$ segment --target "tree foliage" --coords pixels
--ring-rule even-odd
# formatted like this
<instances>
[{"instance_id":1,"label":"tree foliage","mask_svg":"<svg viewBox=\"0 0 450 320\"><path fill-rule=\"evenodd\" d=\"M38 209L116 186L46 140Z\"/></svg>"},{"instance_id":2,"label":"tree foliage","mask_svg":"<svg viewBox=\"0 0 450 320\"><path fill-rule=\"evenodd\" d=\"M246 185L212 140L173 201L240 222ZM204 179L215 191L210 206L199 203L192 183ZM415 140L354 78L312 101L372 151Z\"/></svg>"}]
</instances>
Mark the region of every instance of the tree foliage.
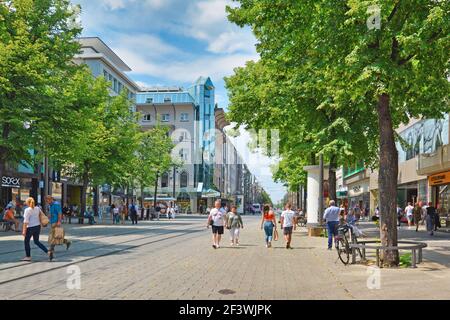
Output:
<instances>
[{"instance_id":1,"label":"tree foliage","mask_svg":"<svg viewBox=\"0 0 450 320\"><path fill-rule=\"evenodd\" d=\"M293 150L299 161L307 159L310 152L337 156L341 165L358 159L374 165L380 158L380 203L382 244L396 246L395 203L397 164L393 129L412 118L429 117L438 118L449 111L449 97L450 1L414 0L410 1L388 0L384 1L330 0L304 1L239 0L240 6L228 9L230 20L241 26L250 25L259 43L256 47L262 58L257 62L249 62L245 68L236 69L235 74L226 81L230 94L232 120L253 128L279 128L281 140L280 151L283 156ZM398 264L398 252L387 252L385 261L389 265ZM379 19L380 27L373 27L372 19Z\"/></svg>"}]
</instances>

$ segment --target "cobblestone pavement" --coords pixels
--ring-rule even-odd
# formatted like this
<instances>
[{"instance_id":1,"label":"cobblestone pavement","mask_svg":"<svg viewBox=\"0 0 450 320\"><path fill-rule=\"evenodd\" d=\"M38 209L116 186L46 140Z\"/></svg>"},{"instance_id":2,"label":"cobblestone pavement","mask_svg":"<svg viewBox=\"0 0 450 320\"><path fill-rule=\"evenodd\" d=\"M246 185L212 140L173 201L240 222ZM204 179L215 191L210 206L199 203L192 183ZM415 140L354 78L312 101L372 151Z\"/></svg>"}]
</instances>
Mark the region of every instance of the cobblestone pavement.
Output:
<instances>
[{"instance_id":1,"label":"cobblestone pavement","mask_svg":"<svg viewBox=\"0 0 450 320\"><path fill-rule=\"evenodd\" d=\"M0 299L9 299L206 299L377 299L450 299L450 234L438 232L432 239L423 232L417 233L404 227L400 232L400 238L405 238L426 241L429 246L424 252L424 263L415 269L375 269L362 265L344 266L337 258L337 252L326 250L326 239L307 237L306 229L298 229L293 235L293 250L284 249L283 239L276 241L273 248L264 248L263 233L259 228L259 217L244 217L245 228L241 234L241 246L230 247L227 233L220 249L214 250L211 246L211 231L205 228L206 222L204 217L194 216L182 216L173 221L168 220L141 222L138 226L126 225L98 225L92 226L66 225L67 233L74 243L68 252L64 247L57 247L56 261L49 263L47 257L32 244L33 263L18 262L24 255L22 237L11 232L0 234ZM363 228L367 234L376 234L372 224L364 224ZM77 288L77 271L80 272L80 287ZM44 232L42 240L48 240Z\"/></svg>"}]
</instances>

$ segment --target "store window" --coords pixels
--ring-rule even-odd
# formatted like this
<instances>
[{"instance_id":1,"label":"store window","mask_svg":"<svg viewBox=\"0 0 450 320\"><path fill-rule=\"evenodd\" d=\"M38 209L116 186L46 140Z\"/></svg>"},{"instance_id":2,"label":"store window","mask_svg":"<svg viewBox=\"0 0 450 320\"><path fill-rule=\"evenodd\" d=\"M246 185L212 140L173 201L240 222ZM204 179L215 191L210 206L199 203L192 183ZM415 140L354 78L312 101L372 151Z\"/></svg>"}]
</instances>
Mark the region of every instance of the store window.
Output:
<instances>
[{"instance_id":1,"label":"store window","mask_svg":"<svg viewBox=\"0 0 450 320\"><path fill-rule=\"evenodd\" d=\"M168 180L169 182L169 175L168 173L164 173L161 178L161 187L163 188L167 188L169 183Z\"/></svg>"},{"instance_id":2,"label":"store window","mask_svg":"<svg viewBox=\"0 0 450 320\"><path fill-rule=\"evenodd\" d=\"M186 188L188 185L188 173L184 171L183 171L180 176L180 188Z\"/></svg>"}]
</instances>

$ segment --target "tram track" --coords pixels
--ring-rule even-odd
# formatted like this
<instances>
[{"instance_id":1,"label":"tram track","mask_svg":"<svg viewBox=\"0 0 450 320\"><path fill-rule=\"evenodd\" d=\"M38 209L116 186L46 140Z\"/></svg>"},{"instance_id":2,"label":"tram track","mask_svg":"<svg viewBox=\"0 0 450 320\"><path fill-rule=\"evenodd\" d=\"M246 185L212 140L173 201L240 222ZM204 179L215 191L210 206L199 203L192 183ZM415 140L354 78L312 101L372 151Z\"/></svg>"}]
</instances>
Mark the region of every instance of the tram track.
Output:
<instances>
[{"instance_id":1,"label":"tram track","mask_svg":"<svg viewBox=\"0 0 450 320\"><path fill-rule=\"evenodd\" d=\"M0 285L10 283L18 280L35 276L44 273L64 268L68 266L82 263L103 257L120 253L125 251L134 249L155 243L173 239L183 236L189 235L193 233L204 232L203 228L196 226L196 227L178 230L170 229L176 232L178 231L182 233L164 238L148 241L141 244L128 246L128 247L115 250L98 255L86 258L84 258L51 268L44 269L41 271L23 275L18 277L2 281L0 281ZM148 236L116 243L108 244L76 251L72 251L69 253L63 253L57 256L63 258L98 250L106 249L109 247L126 244L131 242L135 242L155 238L159 236L163 236L163 234L153 234ZM15 265L7 268L0 269L0 273L3 271L9 271L14 268L29 266L33 266L39 262L30 263L26 261L22 264ZM130 234L129 232L122 235ZM114 235L113 237L118 235Z\"/></svg>"}]
</instances>

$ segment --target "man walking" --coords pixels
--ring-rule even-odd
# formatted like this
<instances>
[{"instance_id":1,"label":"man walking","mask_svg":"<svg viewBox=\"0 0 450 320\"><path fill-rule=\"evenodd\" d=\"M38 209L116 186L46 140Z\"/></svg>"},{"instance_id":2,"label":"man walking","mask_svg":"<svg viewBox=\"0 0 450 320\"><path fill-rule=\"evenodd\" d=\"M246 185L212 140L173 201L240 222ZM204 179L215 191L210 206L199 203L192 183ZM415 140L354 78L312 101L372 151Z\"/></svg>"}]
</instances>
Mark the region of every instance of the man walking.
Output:
<instances>
[{"instance_id":1,"label":"man walking","mask_svg":"<svg viewBox=\"0 0 450 320\"><path fill-rule=\"evenodd\" d=\"M136 224L137 226L138 220L138 210L135 204L134 205L134 201L133 200L129 206L130 217L132 222L132 225Z\"/></svg>"},{"instance_id":2,"label":"man walking","mask_svg":"<svg viewBox=\"0 0 450 320\"><path fill-rule=\"evenodd\" d=\"M429 202L429 204L426 209L427 213L426 218L426 228L430 235L434 235L434 227L436 214L436 209L433 205L432 202Z\"/></svg>"},{"instance_id":3,"label":"man walking","mask_svg":"<svg viewBox=\"0 0 450 320\"><path fill-rule=\"evenodd\" d=\"M403 216L403 214L402 216L403 211L399 205L397 203L397 213L398 227L401 227L401 220Z\"/></svg>"},{"instance_id":4,"label":"man walking","mask_svg":"<svg viewBox=\"0 0 450 320\"><path fill-rule=\"evenodd\" d=\"M155 208L156 216L156 217L159 222L160 218L161 207L159 203L157 203Z\"/></svg>"},{"instance_id":5,"label":"man walking","mask_svg":"<svg viewBox=\"0 0 450 320\"><path fill-rule=\"evenodd\" d=\"M287 203L285 208L286 210L282 212L281 217L281 224L283 228L283 232L286 243L286 249L292 249L291 244L293 228L295 231L296 227L296 223L295 212L291 210L291 204Z\"/></svg>"},{"instance_id":6,"label":"man walking","mask_svg":"<svg viewBox=\"0 0 450 320\"><path fill-rule=\"evenodd\" d=\"M213 243L212 248L216 249L220 248L220 244L221 238L224 232L224 217L226 213L225 213L219 209L221 209L221 201L216 199L215 204L215 208L212 209L208 217L208 222L207 227L212 226L213 239Z\"/></svg>"},{"instance_id":7,"label":"man walking","mask_svg":"<svg viewBox=\"0 0 450 320\"><path fill-rule=\"evenodd\" d=\"M333 237L337 235L337 228L339 221L339 214L340 210L339 208L335 206L335 202L336 201L332 200L329 202L329 206L325 211L323 216L324 222L325 220L327 224L328 234L328 250L331 250L332 248Z\"/></svg>"},{"instance_id":8,"label":"man walking","mask_svg":"<svg viewBox=\"0 0 450 320\"><path fill-rule=\"evenodd\" d=\"M55 247L58 244L66 244L66 250L68 250L71 245L71 242L64 238L61 243L57 243L57 239L54 239L55 231L56 227L61 227L62 212L61 205L57 202L56 202L52 196L46 196L46 201L49 206L50 210L50 218L51 230L49 233L48 241L50 245L49 256L50 260L53 260L54 257Z\"/></svg>"},{"instance_id":9,"label":"man walking","mask_svg":"<svg viewBox=\"0 0 450 320\"><path fill-rule=\"evenodd\" d=\"M408 204L404 211L406 215L408 221L408 225L409 227L413 226L413 224L414 214L413 216L414 207L413 207L411 202L408 202Z\"/></svg>"}]
</instances>

